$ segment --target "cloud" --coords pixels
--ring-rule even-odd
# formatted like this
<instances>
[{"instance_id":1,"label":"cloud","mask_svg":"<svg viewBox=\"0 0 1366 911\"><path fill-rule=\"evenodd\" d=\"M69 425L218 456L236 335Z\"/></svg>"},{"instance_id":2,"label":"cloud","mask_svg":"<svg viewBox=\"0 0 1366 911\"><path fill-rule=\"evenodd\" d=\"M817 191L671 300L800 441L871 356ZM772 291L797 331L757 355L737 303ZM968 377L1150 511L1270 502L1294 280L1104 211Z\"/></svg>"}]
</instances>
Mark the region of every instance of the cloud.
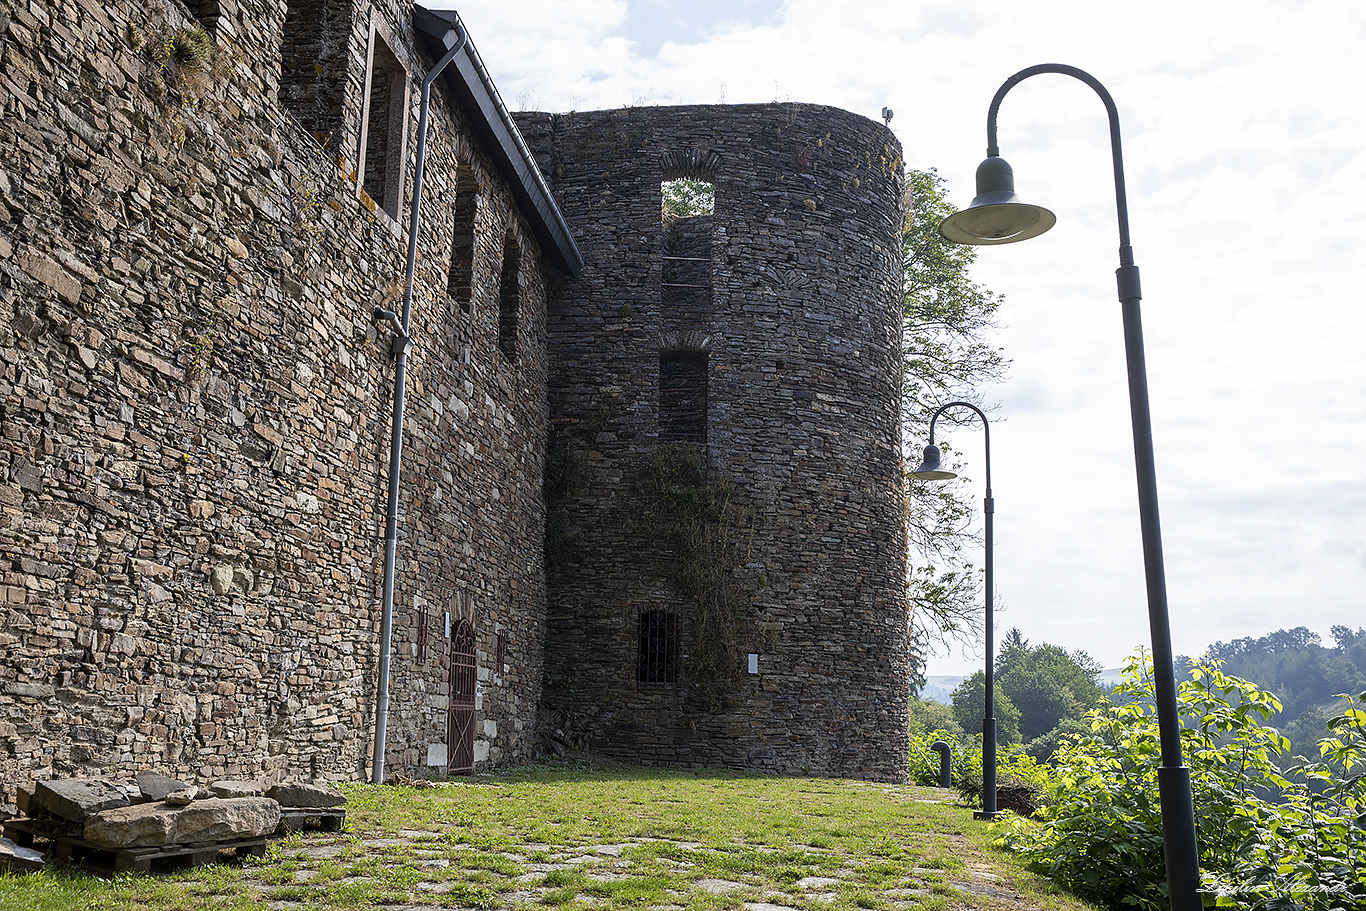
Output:
<instances>
[{"instance_id":1,"label":"cloud","mask_svg":"<svg viewBox=\"0 0 1366 911\"><path fill-rule=\"evenodd\" d=\"M1196 654L1210 643L1302 624L1320 631L1359 617L1365 542L1362 455L1366 447L1366 370L1363 366L1366 201L1366 98L1354 89L1366 76L1366 4L1324 0L1242 0L1232 16L1228 5L1152 0L1126 9L1121 29L1090 0L1003 4L981 0L831 4L822 0L672 4L658 2L469 0L458 7L508 104L562 110L655 103L802 101L836 105L874 118L887 105L912 167L937 167L960 205L972 197L972 173L984 153L987 104L1005 78L1028 65L1055 60L1088 69L1109 88L1120 113L1134 253L1142 271L1144 332L1176 651ZM1058 227L1031 243L984 249L973 270L975 280L1006 296L999 342L1014 362L1009 381L989 392L1009 420L993 430L999 580L1008 615L1032 639L1085 649L1110 664L1147 639L1146 601L1139 548L1124 353L1114 275L1118 242L1108 129L1100 100L1078 81L1047 74L1012 88L998 118L1002 153L1014 166L1020 193L1055 210ZM961 447L974 472L975 438Z\"/></svg>"}]
</instances>

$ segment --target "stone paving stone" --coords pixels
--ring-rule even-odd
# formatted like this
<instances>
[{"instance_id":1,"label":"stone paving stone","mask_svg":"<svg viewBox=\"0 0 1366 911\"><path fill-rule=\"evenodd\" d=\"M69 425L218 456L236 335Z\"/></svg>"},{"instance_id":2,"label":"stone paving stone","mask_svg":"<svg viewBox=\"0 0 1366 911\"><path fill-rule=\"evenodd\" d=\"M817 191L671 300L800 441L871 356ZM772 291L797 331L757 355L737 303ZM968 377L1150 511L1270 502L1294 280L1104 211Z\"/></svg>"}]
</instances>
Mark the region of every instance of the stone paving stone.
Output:
<instances>
[{"instance_id":1,"label":"stone paving stone","mask_svg":"<svg viewBox=\"0 0 1366 911\"><path fill-rule=\"evenodd\" d=\"M960 890L981 896L1002 899L1009 899L1017 897L1016 893L1003 890L978 882L954 882L953 885Z\"/></svg>"},{"instance_id":2,"label":"stone paving stone","mask_svg":"<svg viewBox=\"0 0 1366 911\"><path fill-rule=\"evenodd\" d=\"M419 891L437 894L445 894L454 890L458 884L450 881L436 882L423 881L417 883L416 887Z\"/></svg>"},{"instance_id":3,"label":"stone paving stone","mask_svg":"<svg viewBox=\"0 0 1366 911\"><path fill-rule=\"evenodd\" d=\"M287 858L329 858L338 856L346 852L349 846L335 843L333 844L311 845L290 849Z\"/></svg>"},{"instance_id":4,"label":"stone paving stone","mask_svg":"<svg viewBox=\"0 0 1366 911\"><path fill-rule=\"evenodd\" d=\"M421 841L427 841L439 839L441 837L440 833L433 832L425 830L418 830L404 829L399 831L399 835L412 840Z\"/></svg>"},{"instance_id":5,"label":"stone paving stone","mask_svg":"<svg viewBox=\"0 0 1366 911\"><path fill-rule=\"evenodd\" d=\"M744 888L742 883L727 880L710 878L706 878L697 881L693 884L694 888L713 894L720 894Z\"/></svg>"},{"instance_id":6,"label":"stone paving stone","mask_svg":"<svg viewBox=\"0 0 1366 911\"><path fill-rule=\"evenodd\" d=\"M829 877L809 876L799 880L794 884L797 888L805 890L823 890L839 884L841 880Z\"/></svg>"},{"instance_id":7,"label":"stone paving stone","mask_svg":"<svg viewBox=\"0 0 1366 911\"><path fill-rule=\"evenodd\" d=\"M610 882L619 881L627 878L626 874L617 873L609 871L598 871L585 873L585 878L597 882Z\"/></svg>"}]
</instances>

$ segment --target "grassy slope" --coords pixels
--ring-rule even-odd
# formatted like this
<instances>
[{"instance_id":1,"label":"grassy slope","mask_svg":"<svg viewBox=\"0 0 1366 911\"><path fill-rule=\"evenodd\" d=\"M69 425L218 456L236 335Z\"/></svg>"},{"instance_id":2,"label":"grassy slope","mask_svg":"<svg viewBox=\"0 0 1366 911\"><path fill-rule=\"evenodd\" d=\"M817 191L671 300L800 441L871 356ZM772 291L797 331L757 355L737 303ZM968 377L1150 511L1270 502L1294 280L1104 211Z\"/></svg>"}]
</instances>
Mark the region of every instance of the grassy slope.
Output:
<instances>
[{"instance_id":1,"label":"grassy slope","mask_svg":"<svg viewBox=\"0 0 1366 911\"><path fill-rule=\"evenodd\" d=\"M348 832L291 837L275 846L264 863L216 865L157 877L124 877L112 882L63 870L25 877L0 874L0 911L75 911L79 909L311 909L392 906L600 909L652 908L707 911L760 902L800 909L945 909L976 908L1085 909L1086 905L1055 894L1008 856L990 848L985 824L972 820L970 810L941 802L948 792L838 780L770 778L720 773L558 769L458 781L425 788L348 785Z\"/></svg>"}]
</instances>

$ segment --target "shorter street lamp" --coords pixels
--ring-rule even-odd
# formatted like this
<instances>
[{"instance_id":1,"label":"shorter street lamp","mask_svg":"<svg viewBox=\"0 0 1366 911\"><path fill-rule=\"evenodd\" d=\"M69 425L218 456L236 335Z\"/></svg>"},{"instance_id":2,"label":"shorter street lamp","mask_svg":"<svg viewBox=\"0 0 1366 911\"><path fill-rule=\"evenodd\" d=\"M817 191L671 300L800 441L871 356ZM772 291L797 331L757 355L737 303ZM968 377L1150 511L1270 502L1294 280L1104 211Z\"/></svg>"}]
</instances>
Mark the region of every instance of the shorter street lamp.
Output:
<instances>
[{"instance_id":1,"label":"shorter street lamp","mask_svg":"<svg viewBox=\"0 0 1366 911\"><path fill-rule=\"evenodd\" d=\"M976 413L983 422L985 438L986 486L984 506L985 566L985 694L982 755L983 769L982 810L973 815L980 819L994 819L997 814L996 723L994 712L993 571L993 525L994 503L991 487L989 423L984 413L971 403L958 401L940 406L932 415L929 432L929 445L925 447L923 463L910 474L919 480L945 480L957 477L956 473L941 468L941 452L934 444L934 427L939 416L948 408L965 407Z\"/></svg>"}]
</instances>

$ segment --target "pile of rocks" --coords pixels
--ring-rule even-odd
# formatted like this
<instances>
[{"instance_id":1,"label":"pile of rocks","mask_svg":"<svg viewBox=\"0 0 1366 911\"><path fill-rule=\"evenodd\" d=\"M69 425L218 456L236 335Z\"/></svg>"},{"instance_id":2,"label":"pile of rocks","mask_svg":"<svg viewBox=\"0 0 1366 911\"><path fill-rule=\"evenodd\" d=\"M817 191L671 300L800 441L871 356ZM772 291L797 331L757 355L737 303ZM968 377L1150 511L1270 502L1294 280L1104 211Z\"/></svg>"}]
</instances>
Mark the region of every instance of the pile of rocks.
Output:
<instances>
[{"instance_id":1,"label":"pile of rocks","mask_svg":"<svg viewBox=\"0 0 1366 911\"><path fill-rule=\"evenodd\" d=\"M47 840L62 848L73 844L116 852L184 846L225 845L269 837L284 831L284 818L340 807L346 800L339 790L323 784L287 783L268 788L258 781L216 781L204 789L148 770L139 774L135 783L118 783L100 779L71 779L34 782L31 788L18 790L18 809L28 817L5 824L6 835L21 831L28 841ZM15 869L33 869L43 861L41 855L11 842L9 847L0 844L0 864Z\"/></svg>"}]
</instances>

